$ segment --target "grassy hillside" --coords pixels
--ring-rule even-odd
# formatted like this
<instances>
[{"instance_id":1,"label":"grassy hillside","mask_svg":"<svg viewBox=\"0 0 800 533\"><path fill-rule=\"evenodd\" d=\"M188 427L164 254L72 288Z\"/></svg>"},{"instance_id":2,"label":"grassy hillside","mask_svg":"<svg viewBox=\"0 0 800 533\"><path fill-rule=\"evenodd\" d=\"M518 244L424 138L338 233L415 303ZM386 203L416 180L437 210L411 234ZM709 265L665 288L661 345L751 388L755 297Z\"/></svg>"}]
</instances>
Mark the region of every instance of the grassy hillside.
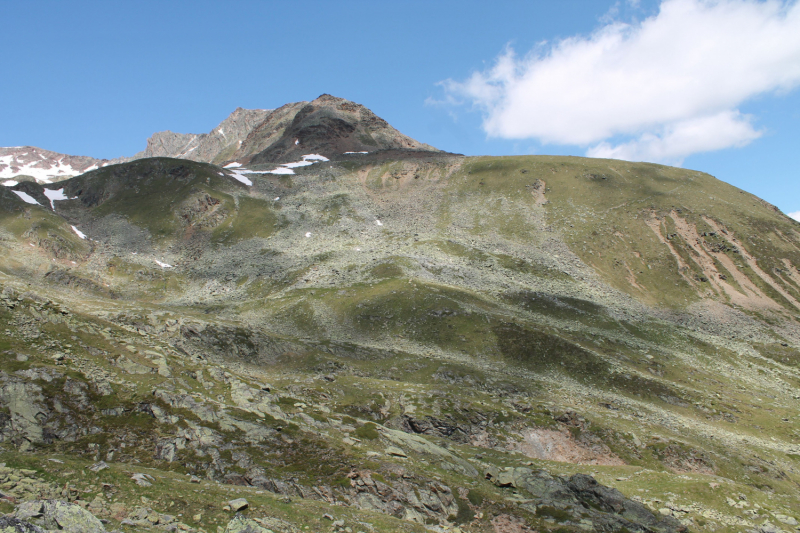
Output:
<instances>
[{"instance_id":1,"label":"grassy hillside","mask_svg":"<svg viewBox=\"0 0 800 533\"><path fill-rule=\"evenodd\" d=\"M217 166L167 159L150 159L109 167L63 182L69 200L56 202L56 212L2 195L0 281L6 292L3 380L40 388L44 419L23 424L21 413L0 414L3 454L27 453L15 469L48 452L71 458L68 466L40 475L54 479L103 459L111 466L100 481L120 486L130 503L144 495L162 514L173 508L161 484L175 484L175 504L191 528L223 526L229 517L218 502L232 491L257 501L251 515L280 517L300 528L330 528L320 515L345 513L347 527L390 531L435 526L465 531L582 530L747 530L768 522L790 528L798 499L800 349L797 223L753 196L699 172L648 164L548 156L466 158L449 154L380 152L297 168L295 176L253 175L248 187ZM560 482L532 472L540 468L555 475L589 474L643 505L646 511L614 511L604 496L590 504ZM55 407L80 401L66 378L87 383L81 425L101 432L62 433L80 414ZM215 502L201 499L172 478L196 475ZM141 488L122 478L132 468L151 472L161 483ZM61 237L72 257L41 243ZM33 368L64 374L47 382ZM71 224L94 240L79 240ZM648 523L666 515L676 521Z\"/></svg>"}]
</instances>

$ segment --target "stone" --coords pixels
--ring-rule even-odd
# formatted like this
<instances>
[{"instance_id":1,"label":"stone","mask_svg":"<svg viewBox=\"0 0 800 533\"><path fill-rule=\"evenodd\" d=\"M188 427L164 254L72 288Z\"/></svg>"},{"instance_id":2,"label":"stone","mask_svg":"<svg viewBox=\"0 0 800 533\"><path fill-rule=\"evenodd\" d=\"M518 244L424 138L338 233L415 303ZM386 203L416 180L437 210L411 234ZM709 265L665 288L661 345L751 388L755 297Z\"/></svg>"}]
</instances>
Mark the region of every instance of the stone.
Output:
<instances>
[{"instance_id":1,"label":"stone","mask_svg":"<svg viewBox=\"0 0 800 533\"><path fill-rule=\"evenodd\" d=\"M774 514L775 518L779 521L785 524L792 526L796 526L798 525L798 521L794 518L786 515L780 514Z\"/></svg>"},{"instance_id":2,"label":"stone","mask_svg":"<svg viewBox=\"0 0 800 533\"><path fill-rule=\"evenodd\" d=\"M224 533L273 533L271 530L261 526L254 520L247 518L240 514L237 514L227 525Z\"/></svg>"},{"instance_id":3,"label":"stone","mask_svg":"<svg viewBox=\"0 0 800 533\"><path fill-rule=\"evenodd\" d=\"M38 500L24 503L17 509L16 517L22 520L33 520L48 530L59 530L69 533L105 533L103 523L88 511L77 505L57 500Z\"/></svg>"},{"instance_id":4,"label":"stone","mask_svg":"<svg viewBox=\"0 0 800 533\"><path fill-rule=\"evenodd\" d=\"M408 458L405 452L401 449L397 447L391 446L386 448L385 452L387 455L404 458Z\"/></svg>"},{"instance_id":5,"label":"stone","mask_svg":"<svg viewBox=\"0 0 800 533\"><path fill-rule=\"evenodd\" d=\"M138 485L143 487L147 487L152 486L152 481L154 481L153 477L147 474L140 473L136 473L131 476L131 479Z\"/></svg>"},{"instance_id":6,"label":"stone","mask_svg":"<svg viewBox=\"0 0 800 533\"><path fill-rule=\"evenodd\" d=\"M228 505L232 511L237 512L248 508L250 503L244 498L238 498L228 502Z\"/></svg>"},{"instance_id":7,"label":"stone","mask_svg":"<svg viewBox=\"0 0 800 533\"><path fill-rule=\"evenodd\" d=\"M88 468L93 472L99 472L105 469L109 468L109 466L106 462L102 461L101 461L97 463Z\"/></svg>"},{"instance_id":8,"label":"stone","mask_svg":"<svg viewBox=\"0 0 800 533\"><path fill-rule=\"evenodd\" d=\"M43 429L41 425L41 419L46 418L48 413L46 409L41 406L43 399L41 387L35 384L17 381L8 381L0 387L0 403L8 408L11 419L11 428L14 434L21 436L25 439L21 447L24 451L29 448L31 443L38 443L43 441Z\"/></svg>"},{"instance_id":9,"label":"stone","mask_svg":"<svg viewBox=\"0 0 800 533\"><path fill-rule=\"evenodd\" d=\"M0 516L0 533L46 533L41 528L28 522L16 518L4 516Z\"/></svg>"}]
</instances>

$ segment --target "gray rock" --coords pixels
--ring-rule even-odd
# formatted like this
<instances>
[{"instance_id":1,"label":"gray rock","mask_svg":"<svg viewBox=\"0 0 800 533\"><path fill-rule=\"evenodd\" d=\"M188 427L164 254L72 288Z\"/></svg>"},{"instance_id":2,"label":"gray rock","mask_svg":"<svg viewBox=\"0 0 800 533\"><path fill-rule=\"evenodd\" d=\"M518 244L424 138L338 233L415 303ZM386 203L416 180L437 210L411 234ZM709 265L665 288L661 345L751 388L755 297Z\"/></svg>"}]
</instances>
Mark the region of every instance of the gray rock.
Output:
<instances>
[{"instance_id":1,"label":"gray rock","mask_svg":"<svg viewBox=\"0 0 800 533\"><path fill-rule=\"evenodd\" d=\"M16 518L4 516L0 516L0 533L45 533L41 528L28 522Z\"/></svg>"},{"instance_id":2,"label":"gray rock","mask_svg":"<svg viewBox=\"0 0 800 533\"><path fill-rule=\"evenodd\" d=\"M88 511L76 505L58 500L36 500L21 504L14 515L17 519L31 522L47 530L63 531L67 533L105 533L103 523Z\"/></svg>"},{"instance_id":3,"label":"gray rock","mask_svg":"<svg viewBox=\"0 0 800 533\"><path fill-rule=\"evenodd\" d=\"M248 508L250 503L244 498L238 498L228 502L228 505L232 511L237 512Z\"/></svg>"},{"instance_id":4,"label":"gray rock","mask_svg":"<svg viewBox=\"0 0 800 533\"><path fill-rule=\"evenodd\" d=\"M227 525L224 533L273 533L272 530L261 526L254 520L247 518L240 514L237 514Z\"/></svg>"},{"instance_id":5,"label":"gray rock","mask_svg":"<svg viewBox=\"0 0 800 533\"><path fill-rule=\"evenodd\" d=\"M543 470L536 471L526 468L517 468L499 472L490 469L485 476L499 486L510 486L527 491L535 500L536 505L564 509L579 509L590 516L592 522L602 530L617 530L621 529L666 532L676 532L685 531L686 527L670 516L660 516L653 513L643 505L627 498L617 490L600 484L592 477L584 474L576 474L567 479L552 476Z\"/></svg>"},{"instance_id":6,"label":"gray rock","mask_svg":"<svg viewBox=\"0 0 800 533\"><path fill-rule=\"evenodd\" d=\"M401 449L397 447L391 446L390 446L386 448L385 452L387 455L404 458L408 458L405 452Z\"/></svg>"},{"instance_id":7,"label":"gray rock","mask_svg":"<svg viewBox=\"0 0 800 533\"><path fill-rule=\"evenodd\" d=\"M7 382L0 387L0 405L7 407L10 413L12 435L21 439L20 449L27 449L31 443L39 443L43 441L43 429L40 421L46 418L49 414L46 408L42 406L43 400L41 387L35 384L15 380Z\"/></svg>"},{"instance_id":8,"label":"gray rock","mask_svg":"<svg viewBox=\"0 0 800 533\"><path fill-rule=\"evenodd\" d=\"M147 474L140 473L136 473L131 476L131 479L138 485L143 487L147 487L152 486L152 481L154 481L153 477Z\"/></svg>"}]
</instances>

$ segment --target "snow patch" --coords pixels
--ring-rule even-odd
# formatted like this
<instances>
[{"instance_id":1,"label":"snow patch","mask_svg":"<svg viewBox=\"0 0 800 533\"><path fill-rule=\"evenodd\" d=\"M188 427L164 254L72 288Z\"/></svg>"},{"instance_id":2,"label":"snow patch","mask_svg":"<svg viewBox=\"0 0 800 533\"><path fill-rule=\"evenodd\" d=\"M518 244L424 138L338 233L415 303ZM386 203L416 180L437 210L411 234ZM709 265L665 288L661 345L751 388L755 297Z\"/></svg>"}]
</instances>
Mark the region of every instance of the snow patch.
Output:
<instances>
[{"instance_id":1,"label":"snow patch","mask_svg":"<svg viewBox=\"0 0 800 533\"><path fill-rule=\"evenodd\" d=\"M377 226L383 226L383 223L379 220L375 219L377 220L375 221Z\"/></svg>"},{"instance_id":2,"label":"snow patch","mask_svg":"<svg viewBox=\"0 0 800 533\"><path fill-rule=\"evenodd\" d=\"M30 204L41 205L38 201L26 193L22 191L11 191L14 193L18 196L25 202Z\"/></svg>"},{"instance_id":3,"label":"snow patch","mask_svg":"<svg viewBox=\"0 0 800 533\"><path fill-rule=\"evenodd\" d=\"M306 238L310 238L312 234L310 233L312 232L307 232L305 235Z\"/></svg>"},{"instance_id":4,"label":"snow patch","mask_svg":"<svg viewBox=\"0 0 800 533\"><path fill-rule=\"evenodd\" d=\"M50 200L52 210L55 210L54 205L54 201L59 200L70 200L64 193L64 188L56 190L45 189L43 191L45 196Z\"/></svg>"},{"instance_id":5,"label":"snow patch","mask_svg":"<svg viewBox=\"0 0 800 533\"><path fill-rule=\"evenodd\" d=\"M291 175L295 174L294 171L289 168L283 167L279 167L270 171L266 171L265 173L282 175Z\"/></svg>"},{"instance_id":6,"label":"snow patch","mask_svg":"<svg viewBox=\"0 0 800 533\"><path fill-rule=\"evenodd\" d=\"M228 169L229 168L235 168L243 166L240 164L242 163L235 162L232 162L222 168L224 168Z\"/></svg>"},{"instance_id":7,"label":"snow patch","mask_svg":"<svg viewBox=\"0 0 800 533\"><path fill-rule=\"evenodd\" d=\"M18 183L18 182L13 180L9 180L4 182L3 185L7 187L11 187L17 185Z\"/></svg>"},{"instance_id":8,"label":"snow patch","mask_svg":"<svg viewBox=\"0 0 800 533\"><path fill-rule=\"evenodd\" d=\"M79 230L73 225L74 226L71 226L72 229L78 236L79 237L84 240L86 239L86 235Z\"/></svg>"},{"instance_id":9,"label":"snow patch","mask_svg":"<svg viewBox=\"0 0 800 533\"><path fill-rule=\"evenodd\" d=\"M294 168L312 165L315 163L311 161L300 161L298 162L294 162L282 164L280 165L287 168Z\"/></svg>"},{"instance_id":10,"label":"snow patch","mask_svg":"<svg viewBox=\"0 0 800 533\"><path fill-rule=\"evenodd\" d=\"M346 151L348 152L344 152L344 154L366 154L370 152L364 151L360 151L356 152L352 151Z\"/></svg>"},{"instance_id":11,"label":"snow patch","mask_svg":"<svg viewBox=\"0 0 800 533\"><path fill-rule=\"evenodd\" d=\"M280 197L277 197L273 200L275 201L279 201L280 199Z\"/></svg>"},{"instance_id":12,"label":"snow patch","mask_svg":"<svg viewBox=\"0 0 800 533\"><path fill-rule=\"evenodd\" d=\"M299 143L299 139L296 139L294 142L295 145L298 145Z\"/></svg>"},{"instance_id":13,"label":"snow patch","mask_svg":"<svg viewBox=\"0 0 800 533\"><path fill-rule=\"evenodd\" d=\"M155 263L157 263L160 267L165 268L173 268L173 266L169 264L162 262L156 259L154 259Z\"/></svg>"},{"instance_id":14,"label":"snow patch","mask_svg":"<svg viewBox=\"0 0 800 533\"><path fill-rule=\"evenodd\" d=\"M329 161L329 159L319 154L309 154L307 155L303 155L302 157L304 161L314 160L321 161L326 162L324 161Z\"/></svg>"},{"instance_id":15,"label":"snow patch","mask_svg":"<svg viewBox=\"0 0 800 533\"><path fill-rule=\"evenodd\" d=\"M242 172L236 171L232 171L230 175L232 177L238 181L248 186L252 186L253 184L251 180L244 176Z\"/></svg>"}]
</instances>

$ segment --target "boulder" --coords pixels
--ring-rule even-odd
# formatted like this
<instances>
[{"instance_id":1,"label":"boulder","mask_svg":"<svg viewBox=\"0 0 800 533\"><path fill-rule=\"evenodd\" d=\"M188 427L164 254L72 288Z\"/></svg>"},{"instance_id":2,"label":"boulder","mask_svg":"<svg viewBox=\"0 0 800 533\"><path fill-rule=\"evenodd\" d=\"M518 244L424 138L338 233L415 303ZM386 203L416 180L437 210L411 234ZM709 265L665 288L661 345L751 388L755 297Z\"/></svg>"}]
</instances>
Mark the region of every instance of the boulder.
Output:
<instances>
[{"instance_id":1,"label":"boulder","mask_svg":"<svg viewBox=\"0 0 800 533\"><path fill-rule=\"evenodd\" d=\"M238 498L228 502L228 505L232 511L237 512L248 508L250 503L244 498Z\"/></svg>"},{"instance_id":2,"label":"boulder","mask_svg":"<svg viewBox=\"0 0 800 533\"><path fill-rule=\"evenodd\" d=\"M0 533L45 533L41 528L30 523L13 517L0 516Z\"/></svg>"},{"instance_id":3,"label":"boulder","mask_svg":"<svg viewBox=\"0 0 800 533\"><path fill-rule=\"evenodd\" d=\"M263 527L253 520L245 517L238 513L227 525L224 533L273 533L273 531L264 527Z\"/></svg>"},{"instance_id":4,"label":"boulder","mask_svg":"<svg viewBox=\"0 0 800 533\"><path fill-rule=\"evenodd\" d=\"M102 522L88 511L77 505L58 500L36 500L22 503L15 513L15 518L35 524L47 530L63 531L67 533L106 533Z\"/></svg>"}]
</instances>

